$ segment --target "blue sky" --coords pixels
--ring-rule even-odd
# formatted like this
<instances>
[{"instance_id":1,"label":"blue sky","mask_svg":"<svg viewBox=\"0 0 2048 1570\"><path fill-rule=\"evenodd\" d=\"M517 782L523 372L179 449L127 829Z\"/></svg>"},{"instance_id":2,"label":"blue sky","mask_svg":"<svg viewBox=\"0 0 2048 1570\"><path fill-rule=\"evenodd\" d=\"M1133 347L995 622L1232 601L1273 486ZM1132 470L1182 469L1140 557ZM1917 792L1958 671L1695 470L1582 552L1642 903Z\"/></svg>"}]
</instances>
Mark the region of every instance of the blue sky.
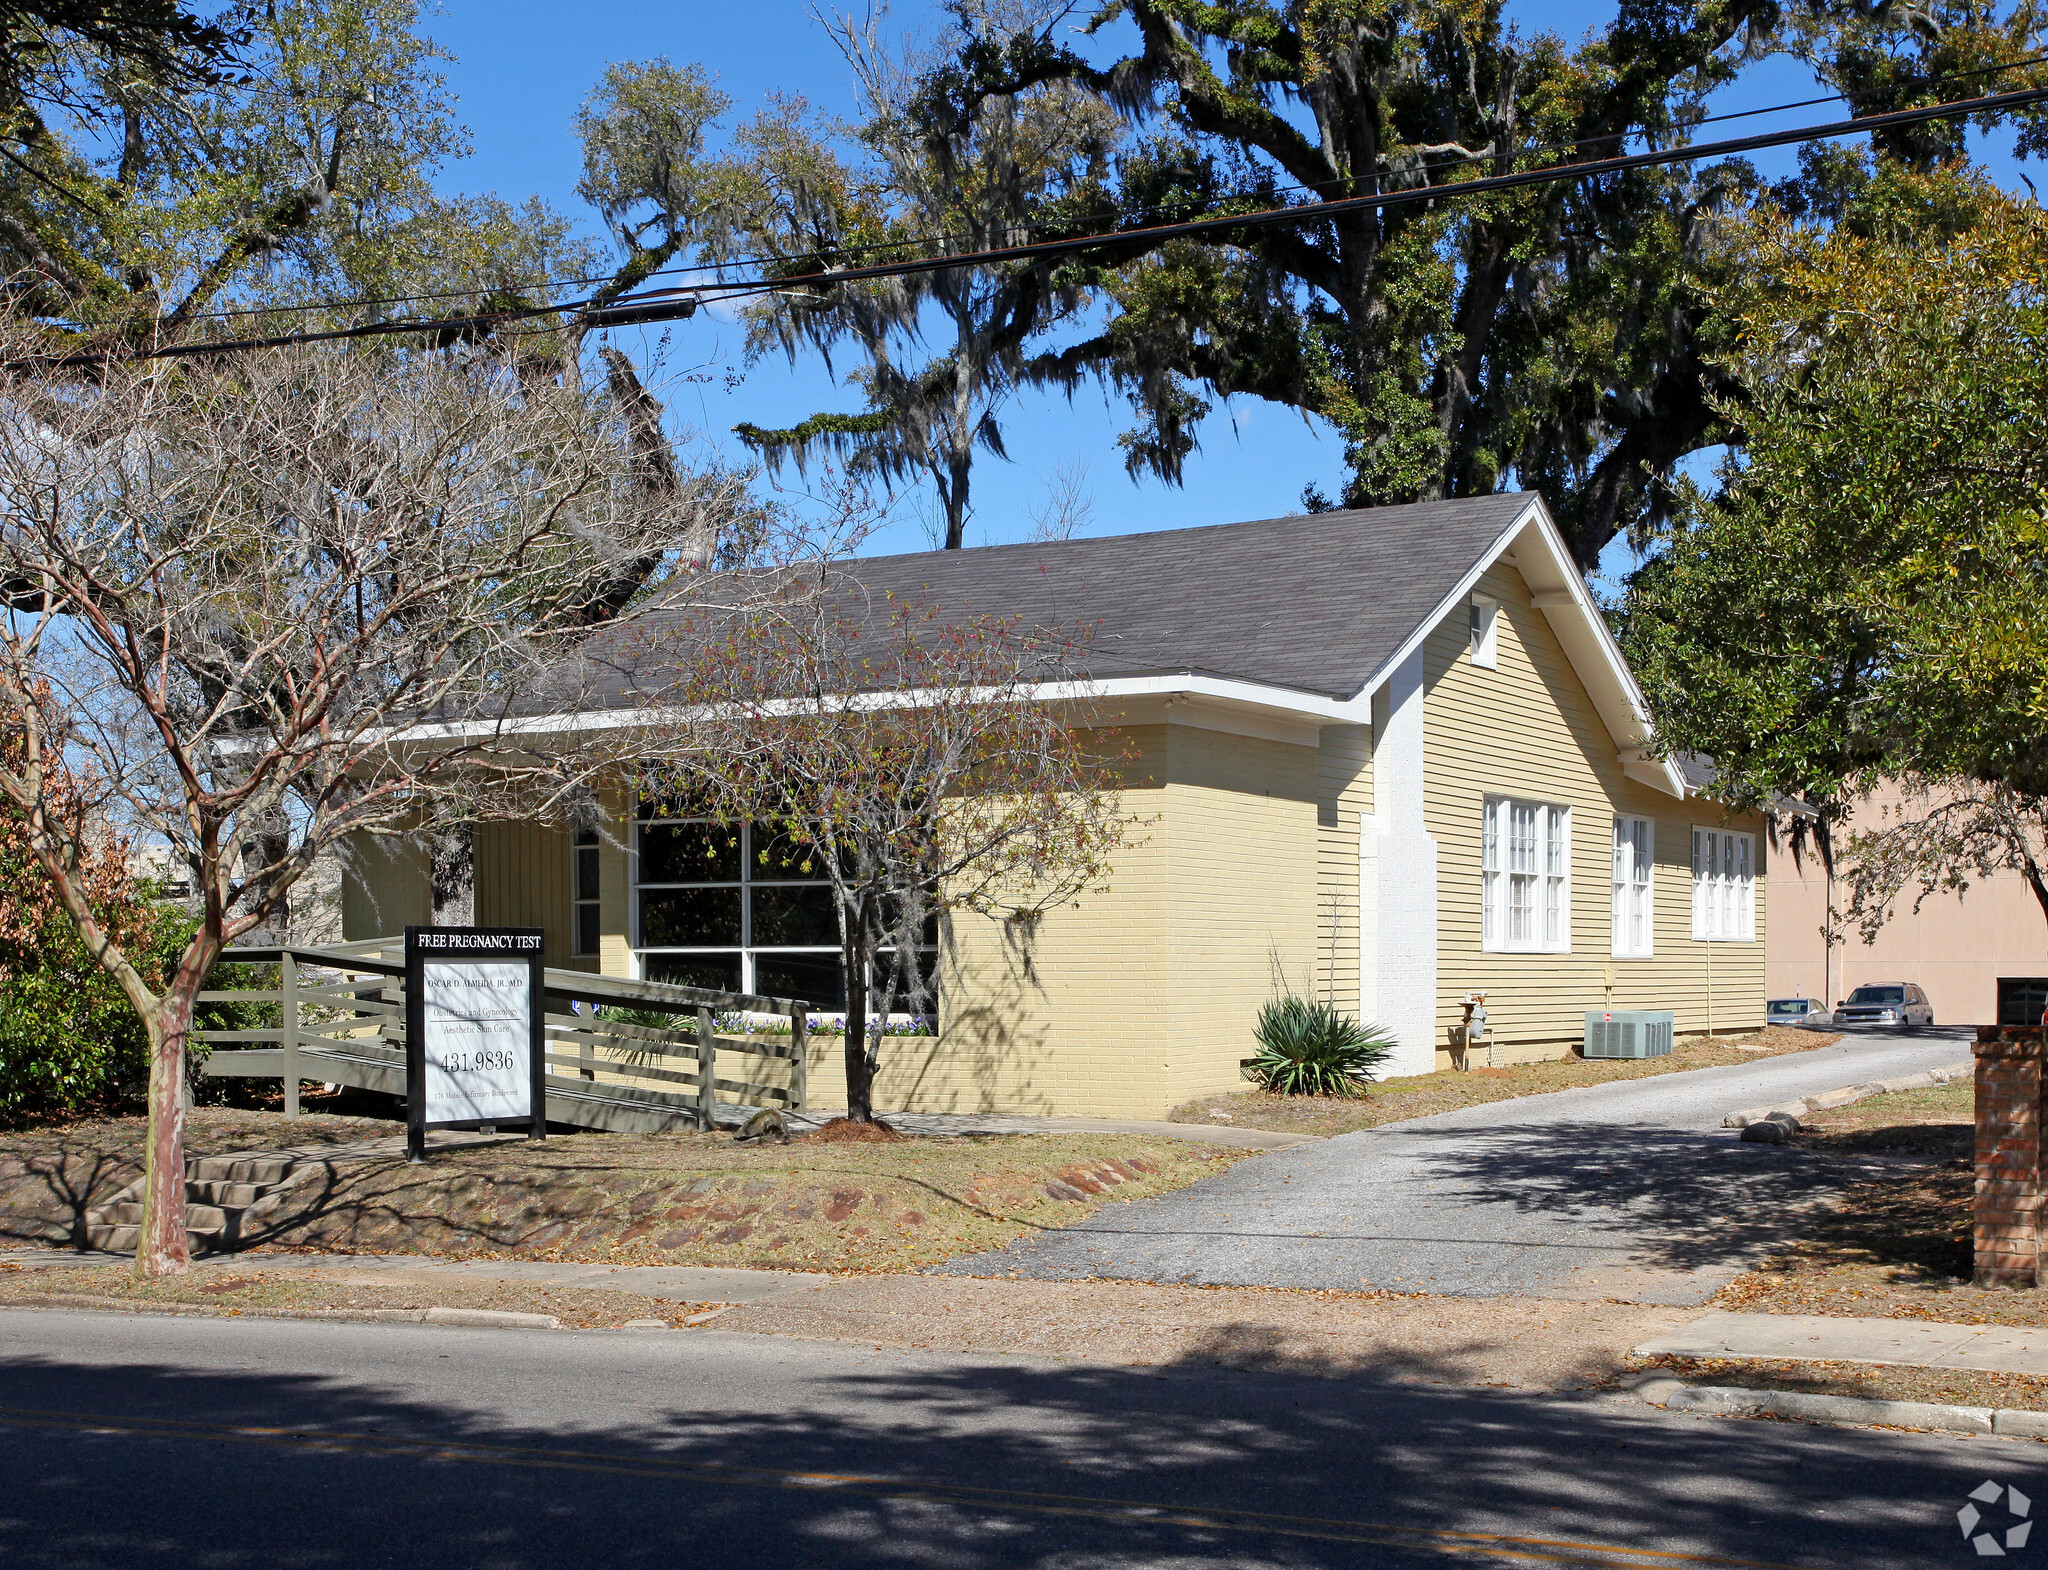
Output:
<instances>
[{"instance_id":1,"label":"blue sky","mask_svg":"<svg viewBox=\"0 0 2048 1570\"><path fill-rule=\"evenodd\" d=\"M541 196L597 231L574 191L581 164L572 122L579 104L608 61L663 55L709 68L745 114L773 91L801 93L826 111L853 112L847 69L803 0L754 0L744 5L658 5L625 0L567 7L524 0L449 0L423 28L457 57L446 70L476 152L442 172L444 190ZM975 469L976 506L969 544L1022 538L1055 470L1084 465L1094 507L1089 533L1113 533L1270 516L1296 510L1305 483L1336 495L1344 476L1339 442L1298 415L1255 400L1238 400L1209 417L1182 489L1127 479L1114 443L1127 411L1086 389L1071 401L1055 396L1024 399L1007 419L1010 462L982 456ZM855 409L858 397L834 387L814 359L791 368L778 360L755 364L734 387L717 375L676 390L670 405L677 420L726 452L739 453L729 428L739 420L777 427L822 409ZM735 329L702 315L670 328L667 364L739 371L742 347ZM1754 69L1714 107L1744 109L1813 96L1815 83L1796 63L1774 60ZM1518 5L1521 26L1575 36L1609 19L1611 4ZM926 539L914 504L903 509L870 549L921 549ZM1824 106L1742 122L1730 134L1832 118L1834 111ZM932 28L935 9L919 0L893 8L888 19L898 28ZM1756 156L1766 174L1789 172L1796 164L1790 149ZM1628 566L1619 542L1603 563L1603 576Z\"/></svg>"}]
</instances>

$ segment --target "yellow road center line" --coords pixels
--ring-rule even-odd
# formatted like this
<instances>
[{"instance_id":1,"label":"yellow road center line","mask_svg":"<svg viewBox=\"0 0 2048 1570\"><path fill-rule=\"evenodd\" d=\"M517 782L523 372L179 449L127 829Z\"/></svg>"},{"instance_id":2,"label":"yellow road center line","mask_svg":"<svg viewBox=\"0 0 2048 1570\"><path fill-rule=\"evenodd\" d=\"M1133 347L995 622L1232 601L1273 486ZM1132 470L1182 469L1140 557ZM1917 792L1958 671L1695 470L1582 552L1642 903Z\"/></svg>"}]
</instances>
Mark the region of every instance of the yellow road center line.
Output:
<instances>
[{"instance_id":1,"label":"yellow road center line","mask_svg":"<svg viewBox=\"0 0 2048 1570\"><path fill-rule=\"evenodd\" d=\"M278 1448L330 1448L357 1454L447 1461L484 1460L536 1468L654 1479L683 1477L738 1486L811 1491L842 1490L897 1499L1096 1519L1128 1525L1165 1525L1274 1534L1334 1541L1370 1542L1398 1538L1448 1552L1474 1552L1554 1562L1584 1562L1590 1554L1618 1564L1712 1567L1716 1570L1803 1570L1785 1564L1575 1540L1425 1528L1217 1507L1194 1506L896 1479L881 1476L718 1464L463 1440L408 1439L400 1436L286 1427L208 1424L184 1420L101 1416L34 1409L0 1408L0 1425L88 1433L113 1433L162 1438L182 1437Z\"/></svg>"}]
</instances>

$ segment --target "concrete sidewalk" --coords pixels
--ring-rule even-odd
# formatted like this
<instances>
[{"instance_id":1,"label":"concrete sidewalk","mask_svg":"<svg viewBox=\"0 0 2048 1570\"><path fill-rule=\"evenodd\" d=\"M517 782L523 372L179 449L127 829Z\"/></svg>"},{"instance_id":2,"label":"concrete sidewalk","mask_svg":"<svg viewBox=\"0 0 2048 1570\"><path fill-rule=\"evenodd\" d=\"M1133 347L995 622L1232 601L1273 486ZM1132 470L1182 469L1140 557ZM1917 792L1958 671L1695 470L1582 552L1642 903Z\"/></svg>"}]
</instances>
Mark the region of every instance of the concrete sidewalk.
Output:
<instances>
[{"instance_id":1,"label":"concrete sidewalk","mask_svg":"<svg viewBox=\"0 0 2048 1570\"><path fill-rule=\"evenodd\" d=\"M2038 1375L2048 1374L2048 1330L1891 1319L1727 1313L1712 1313L1634 1347L1636 1354L1721 1359L1771 1359L1858 1362L1946 1369Z\"/></svg>"}]
</instances>

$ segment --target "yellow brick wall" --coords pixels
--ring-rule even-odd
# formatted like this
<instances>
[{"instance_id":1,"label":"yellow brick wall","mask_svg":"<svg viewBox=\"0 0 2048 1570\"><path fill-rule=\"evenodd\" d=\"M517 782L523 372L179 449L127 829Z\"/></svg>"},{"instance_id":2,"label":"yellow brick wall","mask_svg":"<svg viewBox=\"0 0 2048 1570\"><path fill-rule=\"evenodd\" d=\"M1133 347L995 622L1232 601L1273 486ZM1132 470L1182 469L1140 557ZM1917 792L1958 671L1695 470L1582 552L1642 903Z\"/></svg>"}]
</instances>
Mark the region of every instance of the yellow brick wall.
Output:
<instances>
[{"instance_id":1,"label":"yellow brick wall","mask_svg":"<svg viewBox=\"0 0 2048 1570\"><path fill-rule=\"evenodd\" d=\"M1623 775L1617 748L1519 573L1504 564L1489 572L1477 591L1499 601L1497 668L1470 663L1466 617L1455 613L1430 637L1425 652L1425 791L1428 828L1439 843L1438 1063L1448 1063L1449 1028L1462 1020L1461 1000L1470 991L1485 991L1498 1062L1560 1056L1583 1037L1585 1011L1606 1007L1671 1009L1679 1032L1752 1028L1761 1023L1764 997L1765 839L1758 818L1728 819L1725 826L1756 835L1756 941L1704 943L1691 938L1691 829L1723 826L1723 809L1710 801L1677 799ZM1488 794L1516 796L1570 807L1571 953L1509 954L1482 951L1480 870L1483 798ZM1611 955L1612 819L1618 813L1650 817L1654 823L1654 957L1617 959Z\"/></svg>"},{"instance_id":2,"label":"yellow brick wall","mask_svg":"<svg viewBox=\"0 0 2048 1570\"><path fill-rule=\"evenodd\" d=\"M1318 749L1311 747L1176 725L1170 729L1168 782L1164 807L1167 875L1165 953L1171 1035L1163 1060L1170 1078L1155 1116L1191 1097L1242 1089L1240 1061L1256 1050L1251 1031L1257 1011L1284 985L1304 992L1315 985L1319 839L1317 825Z\"/></svg>"},{"instance_id":3,"label":"yellow brick wall","mask_svg":"<svg viewBox=\"0 0 2048 1570\"><path fill-rule=\"evenodd\" d=\"M879 1107L924 1111L994 1111L1157 1119L1183 1100L1242 1087L1238 1062L1253 1053L1252 1021L1282 975L1298 988L1312 984L1317 953L1318 749L1171 724L1131 728L1147 783L1124 797L1143 822L1119 856L1107 889L1045 914L1031 931L972 913L954 917L940 1038L887 1038L875 1097ZM819 1107L844 1105L843 1043L820 1038L809 1055L811 1100Z\"/></svg>"}]
</instances>

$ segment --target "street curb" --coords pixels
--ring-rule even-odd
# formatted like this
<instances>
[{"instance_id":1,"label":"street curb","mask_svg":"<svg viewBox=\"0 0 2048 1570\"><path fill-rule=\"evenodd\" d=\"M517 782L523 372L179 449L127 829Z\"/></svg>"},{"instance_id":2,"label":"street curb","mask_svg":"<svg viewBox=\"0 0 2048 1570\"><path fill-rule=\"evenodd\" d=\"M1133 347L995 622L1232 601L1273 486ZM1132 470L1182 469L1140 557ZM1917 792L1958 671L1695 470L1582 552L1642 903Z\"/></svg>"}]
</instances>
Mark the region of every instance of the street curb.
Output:
<instances>
[{"instance_id":1,"label":"street curb","mask_svg":"<svg viewBox=\"0 0 2048 1570\"><path fill-rule=\"evenodd\" d=\"M2048 1440L2048 1412L2025 1411L1845 1397L1718 1386L1691 1386L1675 1379L1659 1378L1638 1385L1635 1392L1642 1401L1671 1411L1730 1417L1776 1417L1819 1424L1892 1427L1925 1431Z\"/></svg>"},{"instance_id":2,"label":"street curb","mask_svg":"<svg viewBox=\"0 0 2048 1570\"><path fill-rule=\"evenodd\" d=\"M144 1313L222 1318L316 1320L368 1323L425 1323L452 1327L561 1329L560 1321L554 1316L501 1311L433 1307L426 1309L331 1309L276 1307L231 1309L205 1304L142 1301L99 1295L53 1293L40 1295L33 1301L0 1302L0 1308L74 1307Z\"/></svg>"},{"instance_id":3,"label":"street curb","mask_svg":"<svg viewBox=\"0 0 2048 1570\"><path fill-rule=\"evenodd\" d=\"M1876 1095L1943 1085L1974 1073L1974 1059L1920 1073L1860 1084L1770 1106L1750 1108L1728 1114L1721 1123L1723 1128L1742 1129L1778 1114L1799 1120L1809 1113L1844 1106Z\"/></svg>"}]
</instances>

